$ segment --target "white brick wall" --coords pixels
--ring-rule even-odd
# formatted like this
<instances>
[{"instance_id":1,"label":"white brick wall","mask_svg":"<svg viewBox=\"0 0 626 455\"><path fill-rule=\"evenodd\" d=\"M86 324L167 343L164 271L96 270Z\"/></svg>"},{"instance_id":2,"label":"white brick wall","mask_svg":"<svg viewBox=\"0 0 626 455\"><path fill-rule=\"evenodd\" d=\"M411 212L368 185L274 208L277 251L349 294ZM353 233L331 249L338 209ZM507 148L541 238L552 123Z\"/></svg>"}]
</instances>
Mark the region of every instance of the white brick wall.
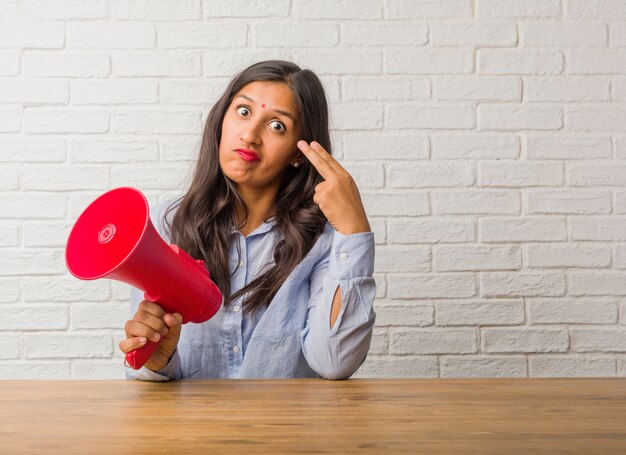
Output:
<instances>
[{"instance_id":1,"label":"white brick wall","mask_svg":"<svg viewBox=\"0 0 626 455\"><path fill-rule=\"evenodd\" d=\"M292 60L319 73L329 95L336 155L357 180L376 235L377 322L370 355L357 376L477 377L626 376L626 2L619 0L263 0L254 1L180 0L8 0L0 2L0 310L0 378L123 378L122 356L117 348L127 316L128 287L111 281L81 282L67 274L62 254L69 228L87 204L106 189L123 185L139 186L153 203L181 192L188 180L205 117L232 75L254 61L272 58Z\"/></svg>"}]
</instances>

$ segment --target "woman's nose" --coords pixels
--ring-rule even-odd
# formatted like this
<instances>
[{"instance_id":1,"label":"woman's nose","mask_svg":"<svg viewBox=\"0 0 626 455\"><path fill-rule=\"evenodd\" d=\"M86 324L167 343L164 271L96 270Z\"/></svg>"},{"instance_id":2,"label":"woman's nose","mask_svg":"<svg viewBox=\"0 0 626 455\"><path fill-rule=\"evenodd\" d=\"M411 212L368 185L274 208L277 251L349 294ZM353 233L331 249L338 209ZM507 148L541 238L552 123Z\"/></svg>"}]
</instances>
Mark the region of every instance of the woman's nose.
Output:
<instances>
[{"instance_id":1,"label":"woman's nose","mask_svg":"<svg viewBox=\"0 0 626 455\"><path fill-rule=\"evenodd\" d=\"M258 143L259 139L259 126L255 122L251 122L243 127L240 135L240 139L246 143Z\"/></svg>"}]
</instances>

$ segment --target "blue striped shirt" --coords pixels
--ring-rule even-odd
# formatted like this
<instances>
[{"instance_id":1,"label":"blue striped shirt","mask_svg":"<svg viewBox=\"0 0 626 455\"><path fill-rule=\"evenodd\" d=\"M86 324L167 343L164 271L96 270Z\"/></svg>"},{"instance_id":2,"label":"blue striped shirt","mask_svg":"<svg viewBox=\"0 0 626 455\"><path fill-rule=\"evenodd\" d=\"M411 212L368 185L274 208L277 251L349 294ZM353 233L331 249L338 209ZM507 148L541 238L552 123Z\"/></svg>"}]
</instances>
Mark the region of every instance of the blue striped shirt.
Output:
<instances>
[{"instance_id":1,"label":"blue striped shirt","mask_svg":"<svg viewBox=\"0 0 626 455\"><path fill-rule=\"evenodd\" d=\"M139 370L126 369L126 379L157 381L193 378L266 378L321 377L331 379L341 379L350 377L365 360L370 345L375 316L373 308L376 286L372 276L374 264L374 234L370 232L343 236L327 223L324 231L311 250L285 281L267 308L260 309L254 316L242 311L244 296L230 303L227 310L223 305L213 318L201 324L188 323L183 326L177 349L165 368L155 372L144 367ZM237 230L232 230L230 247L231 293L237 292L274 264L273 251L280 238L276 222L269 220L245 237ZM168 204L160 204L150 213L158 233L169 243L169 239L164 229L163 215ZM337 286L341 288L342 306L334 325L330 328L330 311ZM133 288L131 292L131 318L135 313L144 293Z\"/></svg>"}]
</instances>

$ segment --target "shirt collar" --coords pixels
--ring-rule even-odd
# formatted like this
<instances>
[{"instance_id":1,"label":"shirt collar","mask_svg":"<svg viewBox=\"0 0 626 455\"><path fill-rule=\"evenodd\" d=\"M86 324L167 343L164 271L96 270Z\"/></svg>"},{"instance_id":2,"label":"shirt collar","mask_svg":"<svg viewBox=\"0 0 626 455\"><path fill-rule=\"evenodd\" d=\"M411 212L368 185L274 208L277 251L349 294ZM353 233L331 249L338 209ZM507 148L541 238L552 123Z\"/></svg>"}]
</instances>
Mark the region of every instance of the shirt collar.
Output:
<instances>
[{"instance_id":1,"label":"shirt collar","mask_svg":"<svg viewBox=\"0 0 626 455\"><path fill-rule=\"evenodd\" d=\"M277 219L274 217L272 217L259 226L252 232L248 234L247 238L257 235L263 234L270 231L277 223ZM231 234L239 233L239 231L236 227L231 230Z\"/></svg>"}]
</instances>

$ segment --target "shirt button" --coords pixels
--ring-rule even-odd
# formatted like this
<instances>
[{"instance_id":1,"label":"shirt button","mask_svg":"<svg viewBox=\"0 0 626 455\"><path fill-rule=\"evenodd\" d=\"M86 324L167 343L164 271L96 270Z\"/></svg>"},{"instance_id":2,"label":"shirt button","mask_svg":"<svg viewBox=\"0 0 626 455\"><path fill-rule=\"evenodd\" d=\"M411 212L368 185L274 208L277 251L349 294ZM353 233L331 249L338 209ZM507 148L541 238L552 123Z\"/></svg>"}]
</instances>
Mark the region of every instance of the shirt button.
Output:
<instances>
[{"instance_id":1,"label":"shirt button","mask_svg":"<svg viewBox=\"0 0 626 455\"><path fill-rule=\"evenodd\" d=\"M241 308L239 305L235 305L233 308L234 313L235 312L239 312Z\"/></svg>"},{"instance_id":2,"label":"shirt button","mask_svg":"<svg viewBox=\"0 0 626 455\"><path fill-rule=\"evenodd\" d=\"M343 261L347 260L348 256L346 253L343 253L340 255L340 259Z\"/></svg>"},{"instance_id":3,"label":"shirt button","mask_svg":"<svg viewBox=\"0 0 626 455\"><path fill-rule=\"evenodd\" d=\"M234 353L238 353L239 352L239 348L238 346L234 346L232 349L232 350Z\"/></svg>"},{"instance_id":4,"label":"shirt button","mask_svg":"<svg viewBox=\"0 0 626 455\"><path fill-rule=\"evenodd\" d=\"M243 267L244 263L244 262L240 260L237 265L238 267L239 268Z\"/></svg>"}]
</instances>

